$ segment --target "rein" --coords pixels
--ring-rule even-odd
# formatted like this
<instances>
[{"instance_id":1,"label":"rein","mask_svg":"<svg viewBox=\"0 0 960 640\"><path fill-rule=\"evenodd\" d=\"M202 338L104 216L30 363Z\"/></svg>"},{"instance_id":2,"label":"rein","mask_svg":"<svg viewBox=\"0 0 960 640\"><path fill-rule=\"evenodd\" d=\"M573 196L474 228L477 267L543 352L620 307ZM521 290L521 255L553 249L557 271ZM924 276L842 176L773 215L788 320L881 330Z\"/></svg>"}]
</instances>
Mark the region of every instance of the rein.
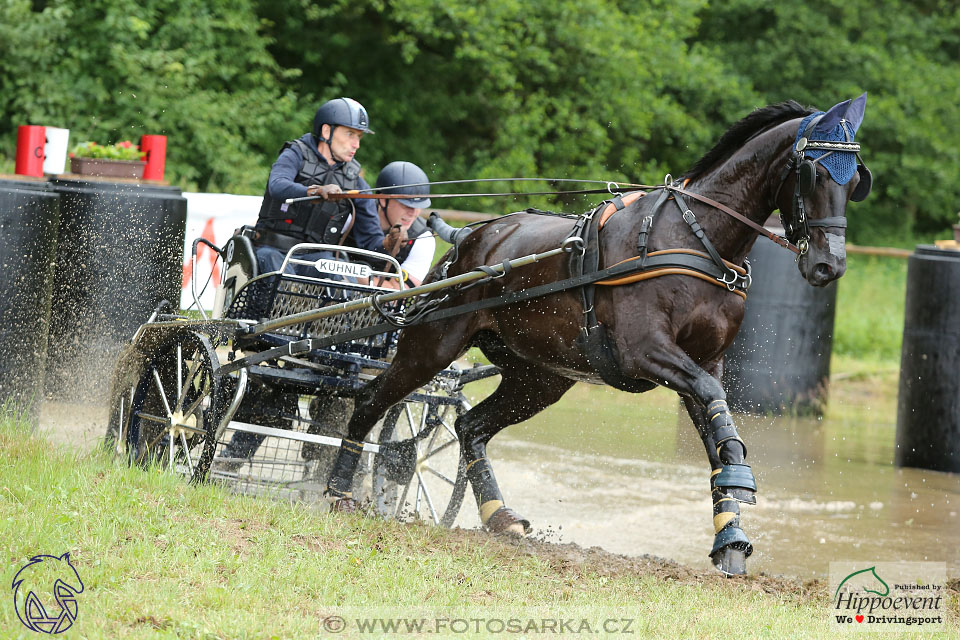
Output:
<instances>
[{"instance_id":1,"label":"rein","mask_svg":"<svg viewBox=\"0 0 960 640\"><path fill-rule=\"evenodd\" d=\"M397 189L409 186L427 186L431 185L497 181L532 181L537 180L552 181L600 182L608 186L604 189L590 189L561 191L474 193L430 194L430 198L507 197L526 196L580 195L591 194L611 194L619 197L619 187L627 187L652 191L664 189L685 195L719 210L748 226L760 235L766 237L780 246L800 255L805 252L786 238L768 230L727 206L708 197L689 191L673 183L672 177L668 174L663 185L649 185L598 181L536 178L508 178L461 180L421 183L390 188ZM332 194L328 196L332 200L355 199L397 199L410 198L409 194L395 193L388 194L352 191ZM289 204L320 199L323 196L308 196L297 198L291 198L284 201ZM601 226L611 214L605 214Z\"/></svg>"},{"instance_id":2,"label":"rein","mask_svg":"<svg viewBox=\"0 0 960 640\"><path fill-rule=\"evenodd\" d=\"M668 184L663 187L669 191L675 192L692 198L717 209L723 212L748 226L759 234L766 237L777 244L793 252L799 256L804 252L801 249L792 243L786 238L775 233L756 223L723 204L705 196L688 191L681 187L673 186Z\"/></svg>"}]
</instances>

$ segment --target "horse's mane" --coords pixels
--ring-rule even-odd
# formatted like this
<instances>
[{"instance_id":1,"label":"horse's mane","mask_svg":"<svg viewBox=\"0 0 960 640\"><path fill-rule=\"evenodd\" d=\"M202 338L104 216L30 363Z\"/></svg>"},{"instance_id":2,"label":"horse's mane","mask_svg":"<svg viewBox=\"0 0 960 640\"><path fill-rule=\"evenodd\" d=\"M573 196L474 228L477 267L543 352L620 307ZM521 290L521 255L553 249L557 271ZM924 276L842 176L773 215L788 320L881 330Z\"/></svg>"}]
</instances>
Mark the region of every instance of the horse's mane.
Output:
<instances>
[{"instance_id":1,"label":"horse's mane","mask_svg":"<svg viewBox=\"0 0 960 640\"><path fill-rule=\"evenodd\" d=\"M815 109L805 107L792 100L782 102L757 109L730 127L722 136L715 146L700 159L681 177L692 179L698 177L742 147L748 140L771 127L792 119L805 116L815 112Z\"/></svg>"}]
</instances>

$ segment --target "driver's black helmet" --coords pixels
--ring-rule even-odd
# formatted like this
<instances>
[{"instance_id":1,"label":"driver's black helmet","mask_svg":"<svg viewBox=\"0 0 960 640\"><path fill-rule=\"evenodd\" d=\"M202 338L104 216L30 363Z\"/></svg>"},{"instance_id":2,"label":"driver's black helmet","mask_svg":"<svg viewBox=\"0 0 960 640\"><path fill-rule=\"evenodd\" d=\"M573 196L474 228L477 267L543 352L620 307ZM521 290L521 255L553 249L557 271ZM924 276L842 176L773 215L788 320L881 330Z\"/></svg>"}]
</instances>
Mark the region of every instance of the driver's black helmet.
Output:
<instances>
[{"instance_id":1,"label":"driver's black helmet","mask_svg":"<svg viewBox=\"0 0 960 640\"><path fill-rule=\"evenodd\" d=\"M401 161L393 161L382 169L377 178L376 187L381 190L377 193L384 193L407 194L414 197L398 199L400 203L413 208L420 209L431 207L431 201L427 196L431 193L428 184L429 180L425 172L419 167L411 162ZM402 186L404 185L420 185L418 186Z\"/></svg>"},{"instance_id":2,"label":"driver's black helmet","mask_svg":"<svg viewBox=\"0 0 960 640\"><path fill-rule=\"evenodd\" d=\"M322 124L328 124L332 126L344 126L360 130L368 134L375 133L370 128L369 118L366 109L359 103L353 99L344 97L331 100L323 104L316 112L313 127L313 135L322 140L321 136Z\"/></svg>"}]
</instances>

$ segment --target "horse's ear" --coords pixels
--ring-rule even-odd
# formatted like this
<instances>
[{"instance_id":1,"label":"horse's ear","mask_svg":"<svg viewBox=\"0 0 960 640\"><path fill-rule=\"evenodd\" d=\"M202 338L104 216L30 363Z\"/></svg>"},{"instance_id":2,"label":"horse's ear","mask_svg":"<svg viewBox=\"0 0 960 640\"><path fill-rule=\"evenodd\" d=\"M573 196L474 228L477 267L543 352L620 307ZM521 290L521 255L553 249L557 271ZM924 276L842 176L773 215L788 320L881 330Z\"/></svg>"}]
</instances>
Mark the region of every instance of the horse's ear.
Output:
<instances>
[{"instance_id":1,"label":"horse's ear","mask_svg":"<svg viewBox=\"0 0 960 640\"><path fill-rule=\"evenodd\" d=\"M814 131L827 135L832 133L839 124L841 120L845 120L850 126L852 133L856 132L862 122L864 116L867 93L865 93L854 100L846 100L835 105L824 114L816 126Z\"/></svg>"},{"instance_id":2,"label":"horse's ear","mask_svg":"<svg viewBox=\"0 0 960 640\"><path fill-rule=\"evenodd\" d=\"M854 134L857 130L863 121L867 99L867 94L866 92L851 102L843 117L851 127Z\"/></svg>"}]
</instances>

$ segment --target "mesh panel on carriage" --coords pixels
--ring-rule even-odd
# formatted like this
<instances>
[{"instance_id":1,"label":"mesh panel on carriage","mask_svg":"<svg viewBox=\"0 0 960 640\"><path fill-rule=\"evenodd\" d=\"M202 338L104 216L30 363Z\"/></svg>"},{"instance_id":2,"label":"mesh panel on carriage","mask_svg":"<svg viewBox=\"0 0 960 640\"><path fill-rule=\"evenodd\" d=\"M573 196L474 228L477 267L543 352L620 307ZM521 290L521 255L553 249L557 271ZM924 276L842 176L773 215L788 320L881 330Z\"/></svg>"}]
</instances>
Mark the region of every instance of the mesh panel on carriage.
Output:
<instances>
[{"instance_id":1,"label":"mesh panel on carriage","mask_svg":"<svg viewBox=\"0 0 960 640\"><path fill-rule=\"evenodd\" d=\"M328 281L312 281L273 273L251 280L236 295L226 315L230 318L240 318L258 321L283 318L301 312L359 299L371 295L371 290L346 282ZM360 310L337 314L309 322L302 322L275 330L270 333L290 339L321 338L339 335L349 331L370 327L383 321L378 312L371 307ZM379 360L391 360L396 344L398 331L385 333L330 346L328 350L355 354ZM396 301L382 305L391 311L400 311L401 301Z\"/></svg>"}]
</instances>

